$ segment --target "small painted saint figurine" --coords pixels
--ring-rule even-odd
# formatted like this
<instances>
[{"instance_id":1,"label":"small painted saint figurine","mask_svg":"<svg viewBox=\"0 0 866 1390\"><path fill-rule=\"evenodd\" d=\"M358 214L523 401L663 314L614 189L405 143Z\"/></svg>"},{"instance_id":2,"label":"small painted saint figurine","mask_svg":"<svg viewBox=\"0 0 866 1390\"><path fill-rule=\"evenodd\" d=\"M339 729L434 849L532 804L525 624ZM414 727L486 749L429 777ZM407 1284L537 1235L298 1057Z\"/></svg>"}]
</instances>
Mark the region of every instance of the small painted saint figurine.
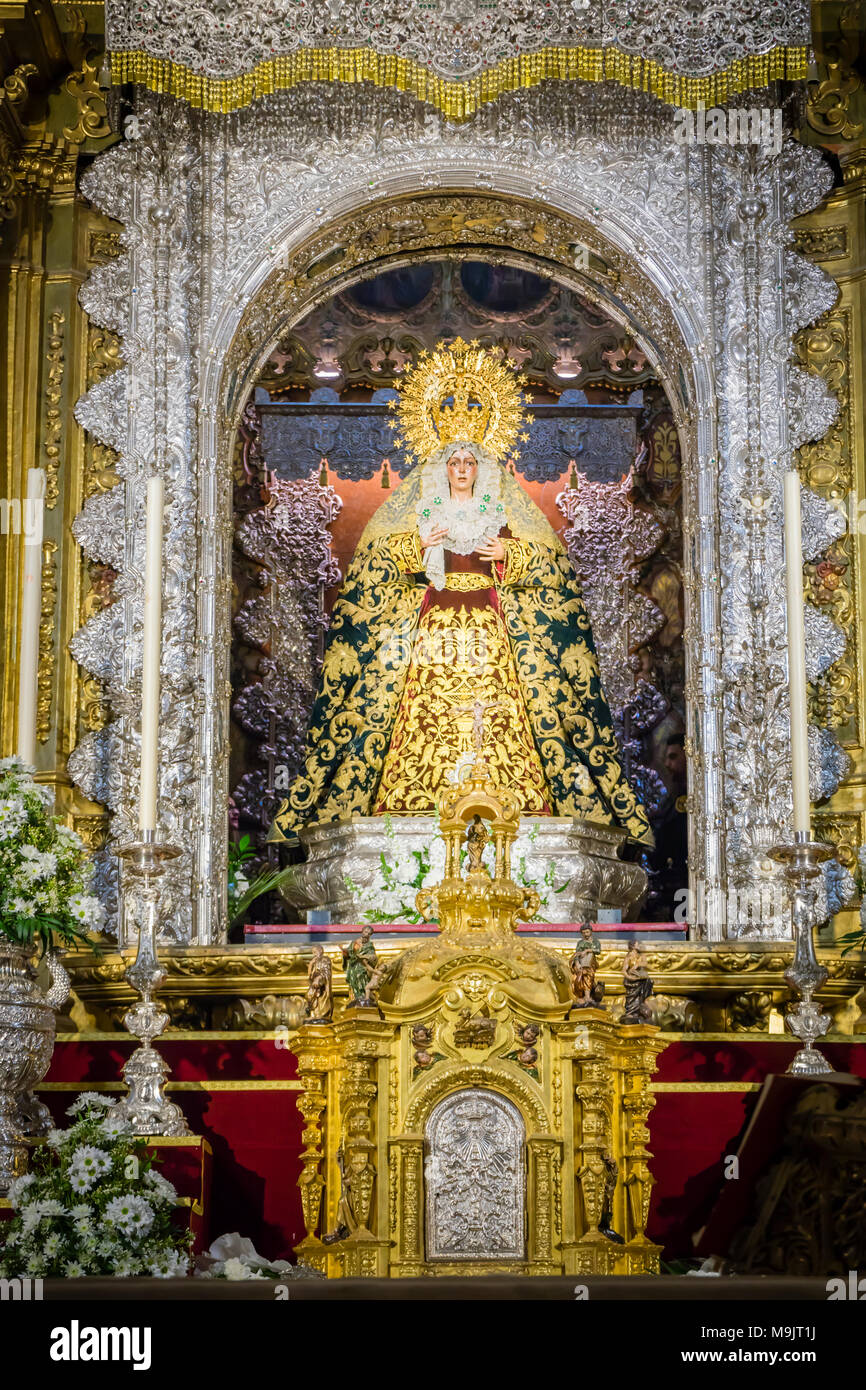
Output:
<instances>
[{"instance_id":1,"label":"small painted saint figurine","mask_svg":"<svg viewBox=\"0 0 866 1390\"><path fill-rule=\"evenodd\" d=\"M615 1191L618 1178L618 1164L609 1151L605 1151L602 1156L604 1171L602 1206L602 1213L598 1228L600 1232L615 1243L625 1244L624 1237L613 1228L613 1211Z\"/></svg>"},{"instance_id":2,"label":"small painted saint figurine","mask_svg":"<svg viewBox=\"0 0 866 1390\"><path fill-rule=\"evenodd\" d=\"M374 1001L371 997L371 983L375 974L378 982L378 957L371 940L373 931L372 927L368 925L363 928L361 936L352 941L349 947L341 946L347 983L353 997L349 1002L349 1007L371 1007Z\"/></svg>"},{"instance_id":3,"label":"small painted saint figurine","mask_svg":"<svg viewBox=\"0 0 866 1390\"><path fill-rule=\"evenodd\" d=\"M321 944L316 944L313 949L312 959L308 968L308 990L306 996L307 1015L305 1022L312 1023L330 1021L332 1013L332 966Z\"/></svg>"},{"instance_id":4,"label":"small painted saint figurine","mask_svg":"<svg viewBox=\"0 0 866 1390\"><path fill-rule=\"evenodd\" d=\"M468 828L466 834L467 851L469 860L469 872L476 873L483 869L482 858L486 846L489 840L489 833L480 815L476 814Z\"/></svg>"},{"instance_id":5,"label":"small painted saint figurine","mask_svg":"<svg viewBox=\"0 0 866 1390\"><path fill-rule=\"evenodd\" d=\"M570 961L572 994L577 1008L603 1007L601 1003L604 993L604 983L596 980L597 960L601 947L591 928L587 923L581 926L581 939L577 944L575 952Z\"/></svg>"},{"instance_id":6,"label":"small painted saint figurine","mask_svg":"<svg viewBox=\"0 0 866 1390\"><path fill-rule=\"evenodd\" d=\"M652 1017L647 1001L653 992L653 982L649 975L643 953L635 940L631 940L624 958L622 970L625 993L625 1006L621 1022L629 1024L650 1022Z\"/></svg>"}]
</instances>

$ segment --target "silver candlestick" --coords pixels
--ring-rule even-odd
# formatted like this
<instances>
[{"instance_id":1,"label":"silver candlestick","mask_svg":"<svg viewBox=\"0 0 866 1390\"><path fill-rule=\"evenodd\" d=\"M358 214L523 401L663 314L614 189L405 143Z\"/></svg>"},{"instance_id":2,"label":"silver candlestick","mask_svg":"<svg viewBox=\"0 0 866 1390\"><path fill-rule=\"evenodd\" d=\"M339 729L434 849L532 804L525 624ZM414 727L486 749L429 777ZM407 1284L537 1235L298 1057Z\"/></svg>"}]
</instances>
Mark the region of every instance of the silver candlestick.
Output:
<instances>
[{"instance_id":1,"label":"silver candlestick","mask_svg":"<svg viewBox=\"0 0 866 1390\"><path fill-rule=\"evenodd\" d=\"M785 1016L789 1028L805 1045L798 1051L787 1070L787 1074L817 1076L831 1074L834 1070L823 1054L813 1044L829 1030L831 1020L812 996L827 978L827 970L817 961L813 938L815 893L814 882L821 872L820 865L835 856L835 848L831 844L810 840L805 832L797 831L793 842L774 846L769 852L771 857L785 866L785 875L792 886L792 915L794 942L794 958L784 977L799 998Z\"/></svg>"},{"instance_id":2,"label":"silver candlestick","mask_svg":"<svg viewBox=\"0 0 866 1390\"><path fill-rule=\"evenodd\" d=\"M118 1113L129 1122L133 1133L139 1135L180 1136L191 1133L179 1106L165 1097L163 1089L170 1070L164 1059L153 1047L153 1040L162 1033L169 1021L169 1014L154 1001L166 977L158 958L156 938L160 912L160 879L166 862L179 857L181 850L170 844L157 842L152 832L143 832L140 840L121 844L113 850L123 861L130 879L127 890L135 905L135 917L138 927L138 942L135 962L126 970L126 978L142 998L124 1014L124 1022L131 1034L141 1040L142 1045L135 1050L122 1070L129 1089L128 1097L118 1104Z\"/></svg>"}]
</instances>

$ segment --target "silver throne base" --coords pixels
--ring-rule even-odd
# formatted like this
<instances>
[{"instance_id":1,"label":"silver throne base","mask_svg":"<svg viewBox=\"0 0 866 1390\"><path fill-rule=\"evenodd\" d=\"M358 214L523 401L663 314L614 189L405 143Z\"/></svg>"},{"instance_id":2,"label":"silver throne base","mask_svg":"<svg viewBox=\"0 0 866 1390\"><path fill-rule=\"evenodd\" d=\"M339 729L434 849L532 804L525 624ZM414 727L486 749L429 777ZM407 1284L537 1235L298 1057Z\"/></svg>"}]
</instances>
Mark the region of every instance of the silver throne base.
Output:
<instances>
[{"instance_id":1,"label":"silver throne base","mask_svg":"<svg viewBox=\"0 0 866 1390\"><path fill-rule=\"evenodd\" d=\"M520 836L535 830L535 840L525 856L527 877L538 882L549 900L542 917L550 923L597 921L601 909L619 909L627 922L644 900L647 884L646 874L638 865L621 861L618 855L627 837L624 831L569 817L528 817L521 819ZM412 851L428 846L436 830L433 817L392 816L393 839L387 835L382 817L360 817L347 822L312 825L299 833L307 858L282 885L283 898L292 908L328 910L333 922L362 921L369 905L369 890L380 881L382 853L391 862L411 859ZM542 885L551 864L555 886L567 885L560 892L552 892Z\"/></svg>"}]
</instances>

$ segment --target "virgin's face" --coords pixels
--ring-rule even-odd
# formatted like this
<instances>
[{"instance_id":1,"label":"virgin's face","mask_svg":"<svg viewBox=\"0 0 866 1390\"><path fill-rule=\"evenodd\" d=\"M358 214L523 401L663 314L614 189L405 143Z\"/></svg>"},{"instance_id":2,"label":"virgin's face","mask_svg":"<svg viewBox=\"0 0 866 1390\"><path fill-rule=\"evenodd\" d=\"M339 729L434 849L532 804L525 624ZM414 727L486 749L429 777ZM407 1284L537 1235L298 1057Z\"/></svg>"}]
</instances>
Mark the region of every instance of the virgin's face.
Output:
<instances>
[{"instance_id":1,"label":"virgin's face","mask_svg":"<svg viewBox=\"0 0 866 1390\"><path fill-rule=\"evenodd\" d=\"M451 455L447 463L447 469L450 487L452 496L471 496L472 490L477 474L477 461L469 449L460 449Z\"/></svg>"}]
</instances>

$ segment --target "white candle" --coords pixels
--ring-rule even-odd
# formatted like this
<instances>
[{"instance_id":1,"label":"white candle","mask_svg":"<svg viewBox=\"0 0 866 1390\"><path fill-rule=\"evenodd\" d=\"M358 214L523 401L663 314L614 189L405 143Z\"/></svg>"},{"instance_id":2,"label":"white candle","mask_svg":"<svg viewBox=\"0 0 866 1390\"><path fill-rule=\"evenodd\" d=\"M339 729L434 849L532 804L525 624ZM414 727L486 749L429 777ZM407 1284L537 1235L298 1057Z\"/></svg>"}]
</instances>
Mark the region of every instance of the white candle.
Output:
<instances>
[{"instance_id":1,"label":"white candle","mask_svg":"<svg viewBox=\"0 0 866 1390\"><path fill-rule=\"evenodd\" d=\"M18 720L17 755L28 765L35 764L38 686L39 635L41 611L42 528L46 475L42 468L30 468L28 472L27 493L21 520L23 568L19 661Z\"/></svg>"},{"instance_id":2,"label":"white candle","mask_svg":"<svg viewBox=\"0 0 866 1390\"><path fill-rule=\"evenodd\" d=\"M158 743L160 704L160 662L161 640L163 520L164 494L162 477L151 476L147 485L145 577L141 714L141 749L139 825L140 832L155 831L157 821Z\"/></svg>"},{"instance_id":3,"label":"white candle","mask_svg":"<svg viewBox=\"0 0 866 1390\"><path fill-rule=\"evenodd\" d=\"M802 533L799 475L795 469L785 472L784 485L785 553L786 565L788 652L794 820L794 832L810 833L810 805L804 615Z\"/></svg>"}]
</instances>

